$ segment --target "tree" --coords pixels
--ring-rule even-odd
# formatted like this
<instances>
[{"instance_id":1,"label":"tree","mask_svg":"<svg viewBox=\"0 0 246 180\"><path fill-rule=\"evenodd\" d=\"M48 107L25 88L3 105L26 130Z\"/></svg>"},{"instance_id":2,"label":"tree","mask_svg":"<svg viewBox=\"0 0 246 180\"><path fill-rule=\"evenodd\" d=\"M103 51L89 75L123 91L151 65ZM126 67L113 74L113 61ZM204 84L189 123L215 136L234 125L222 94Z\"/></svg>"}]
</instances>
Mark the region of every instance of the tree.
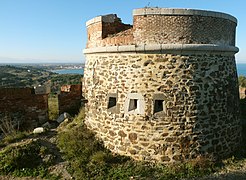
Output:
<instances>
[{"instance_id":1,"label":"tree","mask_svg":"<svg viewBox=\"0 0 246 180\"><path fill-rule=\"evenodd\" d=\"M239 79L239 86L244 87L246 87L246 77L244 76L239 76L238 81Z\"/></svg>"}]
</instances>

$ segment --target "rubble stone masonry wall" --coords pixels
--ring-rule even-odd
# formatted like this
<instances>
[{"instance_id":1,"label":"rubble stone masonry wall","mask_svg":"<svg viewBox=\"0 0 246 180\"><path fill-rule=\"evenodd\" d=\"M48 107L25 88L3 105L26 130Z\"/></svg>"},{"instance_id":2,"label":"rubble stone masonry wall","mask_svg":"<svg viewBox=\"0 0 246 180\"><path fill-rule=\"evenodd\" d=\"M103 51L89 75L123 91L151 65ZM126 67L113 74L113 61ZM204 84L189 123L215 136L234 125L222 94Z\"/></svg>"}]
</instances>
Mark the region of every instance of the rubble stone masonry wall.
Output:
<instances>
[{"instance_id":1,"label":"rubble stone masonry wall","mask_svg":"<svg viewBox=\"0 0 246 180\"><path fill-rule=\"evenodd\" d=\"M48 94L35 94L35 92L33 88L4 88L0 89L0 116L3 117L7 114L13 118L12 120L19 121L20 124L22 129L31 129L38 126L42 124L48 120Z\"/></svg>"},{"instance_id":2,"label":"rubble stone masonry wall","mask_svg":"<svg viewBox=\"0 0 246 180\"><path fill-rule=\"evenodd\" d=\"M86 105L86 117L85 121L89 128L96 132L97 136L102 139L105 144L111 151L121 154L130 156L137 160L156 161L164 163L177 162L197 157L202 154L209 154L219 158L229 155L239 147L241 140L241 128L239 116L239 98L237 76L234 54L239 50L235 47L235 35L236 19L229 15L215 12L181 9L147 8L134 10L134 20L132 29L124 30L115 34L111 38L122 37L125 33L127 40L123 43L104 43L108 37L95 39L91 42L88 38L89 46L83 51L86 55L86 61L84 77L83 94L88 101ZM91 25L92 20L87 22L87 27ZM132 33L129 40L129 33ZM89 33L93 32L92 28Z\"/></svg>"}]
</instances>

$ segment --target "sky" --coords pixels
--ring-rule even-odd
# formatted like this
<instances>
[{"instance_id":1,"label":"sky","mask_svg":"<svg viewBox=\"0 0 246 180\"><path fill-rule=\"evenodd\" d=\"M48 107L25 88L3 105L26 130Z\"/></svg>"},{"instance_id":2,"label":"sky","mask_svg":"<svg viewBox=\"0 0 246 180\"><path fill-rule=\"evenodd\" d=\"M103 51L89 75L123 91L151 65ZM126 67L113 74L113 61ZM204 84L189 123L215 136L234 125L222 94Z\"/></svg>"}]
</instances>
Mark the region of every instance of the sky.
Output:
<instances>
[{"instance_id":1,"label":"sky","mask_svg":"<svg viewBox=\"0 0 246 180\"><path fill-rule=\"evenodd\" d=\"M236 57L236 63L246 63L246 0L160 0L0 0L0 63L84 63L85 59L82 51L85 47L86 43L86 29L85 22L97 16L108 14L116 14L122 19L123 23L132 24L132 10L137 8L150 7L175 8L187 8L207 10L217 11L227 13L232 15L238 19L238 23L236 35L236 45L240 50Z\"/></svg>"}]
</instances>

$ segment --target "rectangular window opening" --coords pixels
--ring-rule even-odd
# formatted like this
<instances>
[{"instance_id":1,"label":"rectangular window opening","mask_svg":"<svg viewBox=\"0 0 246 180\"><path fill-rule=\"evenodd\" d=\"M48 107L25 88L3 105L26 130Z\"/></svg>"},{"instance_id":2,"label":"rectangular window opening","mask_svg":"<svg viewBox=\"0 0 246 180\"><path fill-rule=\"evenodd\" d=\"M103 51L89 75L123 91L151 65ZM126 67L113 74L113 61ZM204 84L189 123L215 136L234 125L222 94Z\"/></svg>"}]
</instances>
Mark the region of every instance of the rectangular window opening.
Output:
<instances>
[{"instance_id":1,"label":"rectangular window opening","mask_svg":"<svg viewBox=\"0 0 246 180\"><path fill-rule=\"evenodd\" d=\"M116 106L116 101L117 103L116 97L109 97L108 104L108 109Z\"/></svg>"},{"instance_id":2,"label":"rectangular window opening","mask_svg":"<svg viewBox=\"0 0 246 180\"><path fill-rule=\"evenodd\" d=\"M162 112L164 110L163 105L164 100L155 100L154 103L154 113Z\"/></svg>"},{"instance_id":3,"label":"rectangular window opening","mask_svg":"<svg viewBox=\"0 0 246 180\"><path fill-rule=\"evenodd\" d=\"M138 106L138 99L130 99L129 104L128 112L129 111L137 110Z\"/></svg>"}]
</instances>

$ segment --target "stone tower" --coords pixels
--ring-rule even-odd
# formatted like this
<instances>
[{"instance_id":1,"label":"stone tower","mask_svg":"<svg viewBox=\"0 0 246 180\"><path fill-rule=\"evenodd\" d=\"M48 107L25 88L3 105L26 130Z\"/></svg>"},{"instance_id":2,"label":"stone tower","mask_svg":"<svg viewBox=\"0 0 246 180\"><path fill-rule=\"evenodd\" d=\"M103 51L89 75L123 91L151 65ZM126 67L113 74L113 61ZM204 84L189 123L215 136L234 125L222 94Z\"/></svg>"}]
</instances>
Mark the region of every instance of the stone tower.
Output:
<instances>
[{"instance_id":1,"label":"stone tower","mask_svg":"<svg viewBox=\"0 0 246 180\"><path fill-rule=\"evenodd\" d=\"M164 163L170 163L192 158L202 154L211 154L217 157L227 156L239 147L241 138L241 129L239 117L237 75L234 54L239 51L235 44L235 30L238 22L233 16L223 13L208 11L188 9L145 8L133 10L133 26L125 24L114 14L93 18L86 23L88 34L87 46L84 52L86 59L83 90L84 96L88 101L86 108L87 112L85 122L90 127L112 152L130 156L137 160L156 161Z\"/></svg>"}]
</instances>

